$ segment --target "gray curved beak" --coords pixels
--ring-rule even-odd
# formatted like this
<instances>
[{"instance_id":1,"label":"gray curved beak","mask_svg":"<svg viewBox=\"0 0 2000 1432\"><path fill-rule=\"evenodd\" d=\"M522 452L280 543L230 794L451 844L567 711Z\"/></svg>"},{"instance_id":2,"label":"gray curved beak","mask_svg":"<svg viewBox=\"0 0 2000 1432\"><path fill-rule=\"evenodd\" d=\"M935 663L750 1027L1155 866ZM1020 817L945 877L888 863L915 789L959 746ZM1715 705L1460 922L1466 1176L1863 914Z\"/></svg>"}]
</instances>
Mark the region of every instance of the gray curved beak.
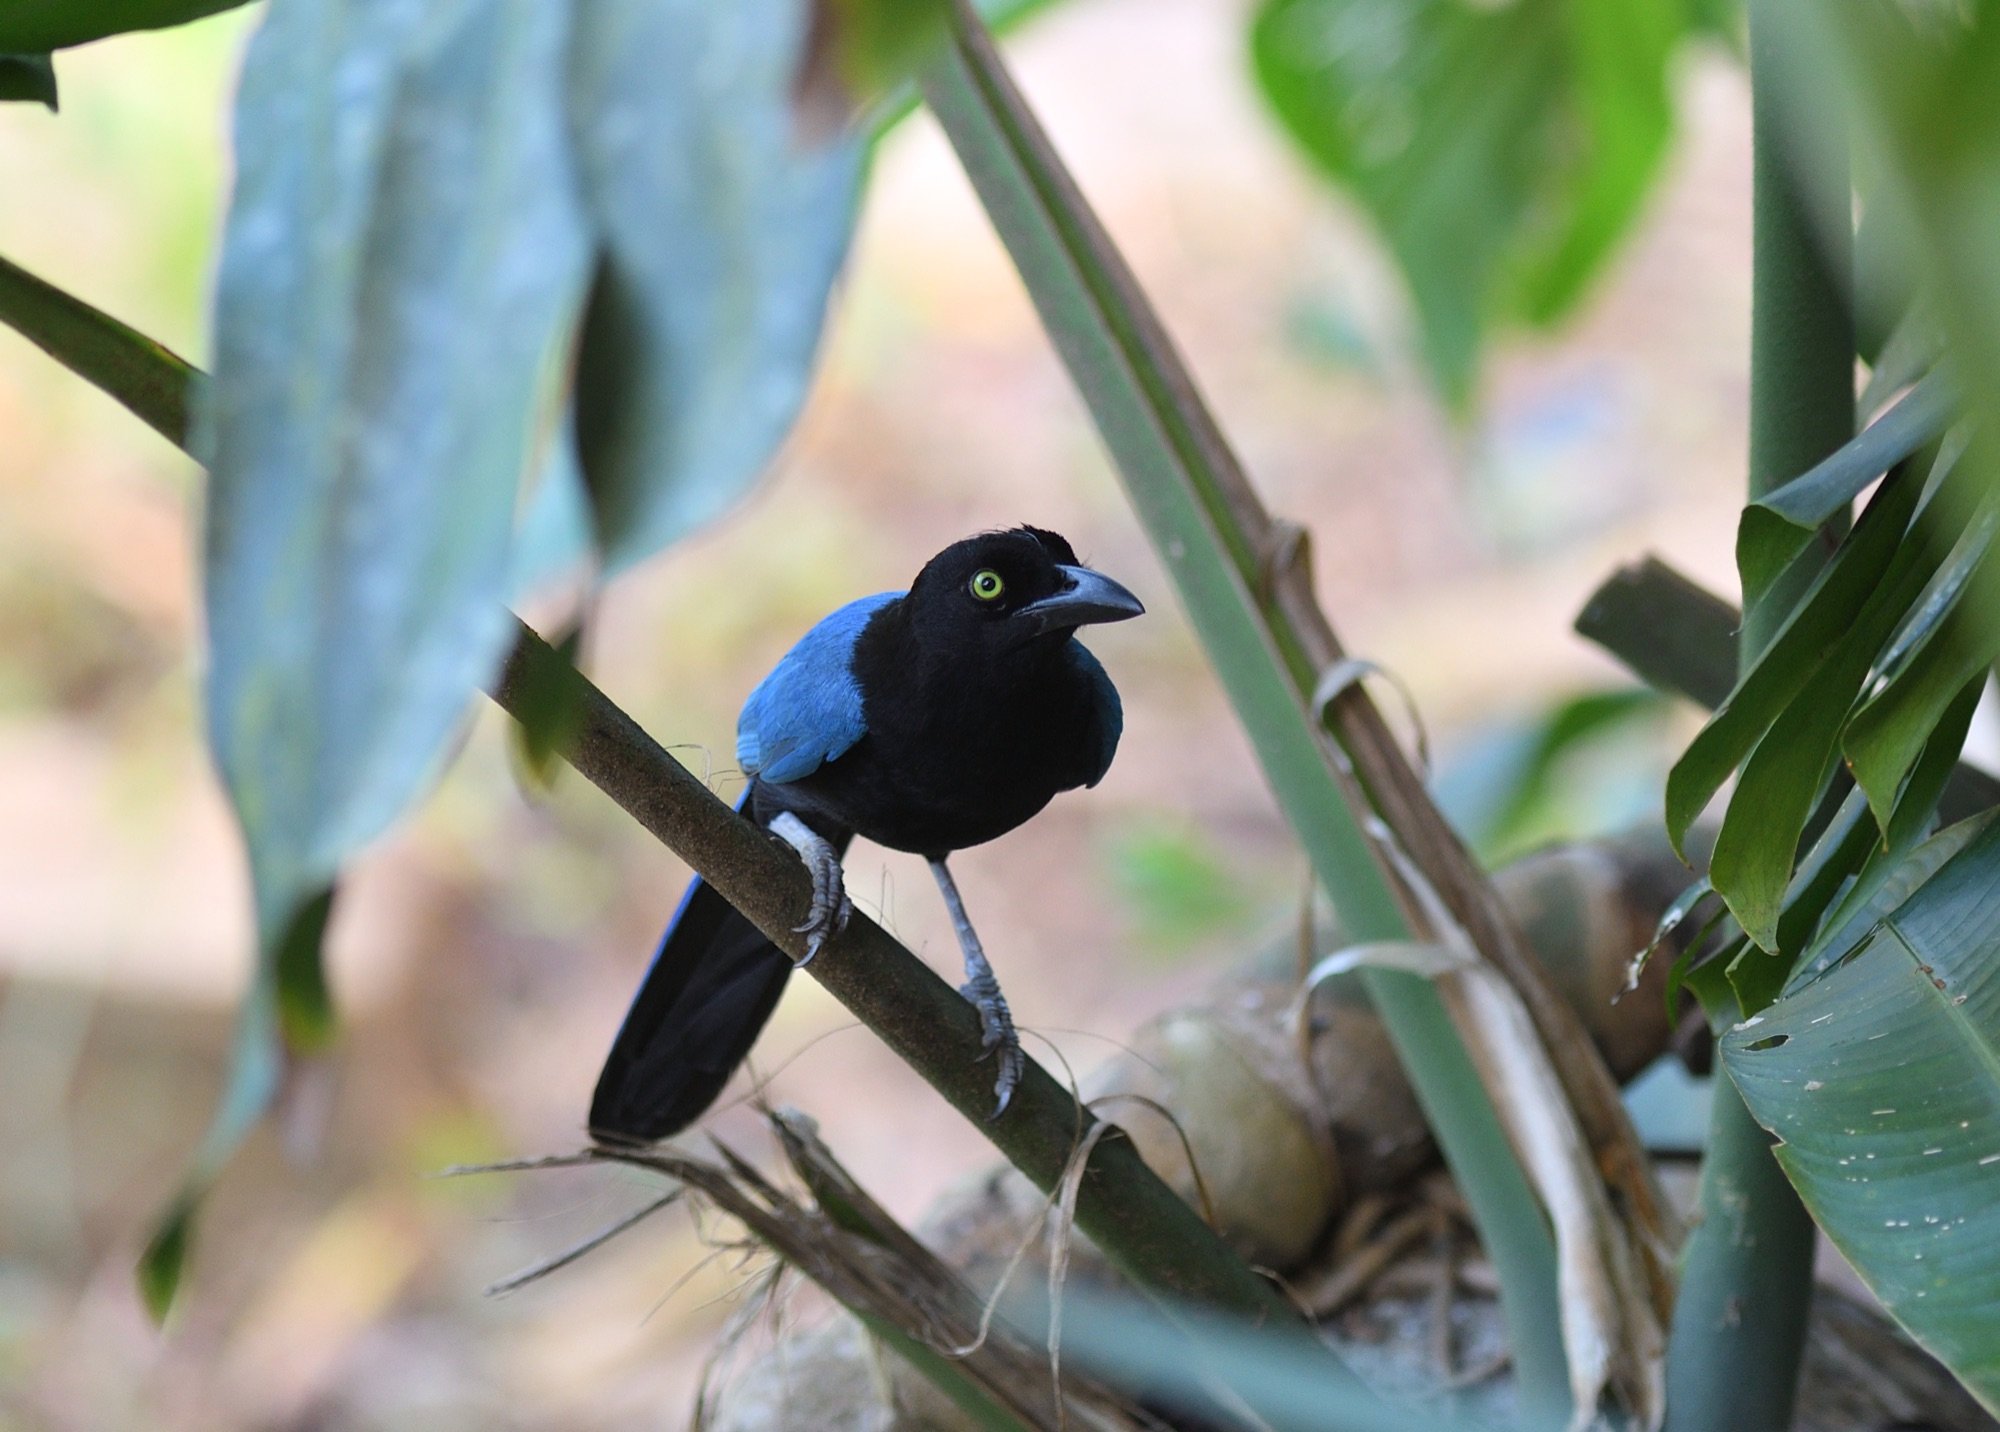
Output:
<instances>
[{"instance_id":1,"label":"gray curved beak","mask_svg":"<svg viewBox=\"0 0 2000 1432\"><path fill-rule=\"evenodd\" d=\"M1014 615L1029 624L1037 634L1084 625L1119 621L1142 615L1145 609L1140 601L1123 585L1091 568L1063 564L1057 568L1067 584L1057 593L1022 607Z\"/></svg>"}]
</instances>

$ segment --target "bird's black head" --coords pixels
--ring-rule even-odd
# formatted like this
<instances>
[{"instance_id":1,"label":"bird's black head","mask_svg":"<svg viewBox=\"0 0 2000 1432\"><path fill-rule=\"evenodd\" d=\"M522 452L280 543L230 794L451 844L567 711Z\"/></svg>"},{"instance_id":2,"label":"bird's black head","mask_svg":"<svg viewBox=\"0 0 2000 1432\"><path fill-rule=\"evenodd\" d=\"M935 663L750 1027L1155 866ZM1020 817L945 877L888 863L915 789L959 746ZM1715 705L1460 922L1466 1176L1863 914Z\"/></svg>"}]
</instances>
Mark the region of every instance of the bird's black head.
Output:
<instances>
[{"instance_id":1,"label":"bird's black head","mask_svg":"<svg viewBox=\"0 0 2000 1432\"><path fill-rule=\"evenodd\" d=\"M981 534L953 544L928 562L911 587L909 599L916 626L962 640L976 640L1005 649L1024 645L1042 637L1065 638L1079 626L1127 619L1144 613L1143 605L1122 584L1078 563L1071 545L1057 533L1025 526L1010 530Z\"/></svg>"}]
</instances>

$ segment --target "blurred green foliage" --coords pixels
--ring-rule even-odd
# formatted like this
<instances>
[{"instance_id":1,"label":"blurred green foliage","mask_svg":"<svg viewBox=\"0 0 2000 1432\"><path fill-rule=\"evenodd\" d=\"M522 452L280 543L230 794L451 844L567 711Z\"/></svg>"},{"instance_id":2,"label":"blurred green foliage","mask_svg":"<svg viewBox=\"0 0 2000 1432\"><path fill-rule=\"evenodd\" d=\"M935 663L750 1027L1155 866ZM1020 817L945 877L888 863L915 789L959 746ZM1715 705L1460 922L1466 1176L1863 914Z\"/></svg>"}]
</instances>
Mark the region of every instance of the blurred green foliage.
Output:
<instances>
[{"instance_id":1,"label":"blurred green foliage","mask_svg":"<svg viewBox=\"0 0 2000 1432\"><path fill-rule=\"evenodd\" d=\"M1716 17L1686 0L1632 0L1612 6L1589 0L1522 0L1502 5L1449 0L1264 0L1251 26L1251 55L1259 82L1280 121L1314 164L1363 208L1403 271L1419 321L1423 356L1448 405L1463 416L1474 402L1481 349L1493 333L1515 323L1547 328L1570 313L1630 228L1661 167L1671 133L1670 63L1683 40L1713 24Z\"/></svg>"},{"instance_id":2,"label":"blurred green foliage","mask_svg":"<svg viewBox=\"0 0 2000 1432\"><path fill-rule=\"evenodd\" d=\"M1246 888L1245 873L1232 869L1200 831L1192 826L1167 827L1151 822L1115 833L1106 844L1105 860L1112 882L1138 928L1139 938L1148 950L1169 955L1242 926L1257 907L1251 891Z\"/></svg>"}]
</instances>

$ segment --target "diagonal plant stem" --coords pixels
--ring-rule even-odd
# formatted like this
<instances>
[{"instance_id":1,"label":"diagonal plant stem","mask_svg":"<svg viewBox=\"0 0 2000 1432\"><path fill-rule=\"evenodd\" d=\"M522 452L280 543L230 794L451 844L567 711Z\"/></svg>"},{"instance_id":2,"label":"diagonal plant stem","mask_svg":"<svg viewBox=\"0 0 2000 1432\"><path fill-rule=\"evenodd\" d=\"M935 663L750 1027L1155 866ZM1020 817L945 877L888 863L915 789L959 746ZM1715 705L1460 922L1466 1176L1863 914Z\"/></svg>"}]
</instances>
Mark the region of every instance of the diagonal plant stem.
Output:
<instances>
[{"instance_id":1,"label":"diagonal plant stem","mask_svg":"<svg viewBox=\"0 0 2000 1432\"><path fill-rule=\"evenodd\" d=\"M1785 134L1777 81L1784 0L1752 0L1749 10L1753 130L1753 238L1749 497L1753 500L1806 470L1854 436L1854 342L1849 302L1851 240L1845 205L1823 224L1812 210L1813 195L1848 195L1847 157L1839 135L1822 133L1808 146ZM1812 1294L1813 1223L1771 1154L1769 1135L1752 1120L1732 1082L1718 1079L1699 1196L1700 1217L1685 1254L1683 1289L1669 1343L1667 1432L1782 1432L1791 1422ZM1738 662L1746 671L1782 619L1788 593L1775 590L1746 615Z\"/></svg>"},{"instance_id":2,"label":"diagonal plant stem","mask_svg":"<svg viewBox=\"0 0 2000 1432\"><path fill-rule=\"evenodd\" d=\"M805 953L797 926L810 901L810 880L793 853L730 809L575 668L525 626L492 692L495 701L518 719L538 722L552 707L564 711L557 748L573 766L691 866L795 960ZM813 960L808 972L948 1100L1041 1190L1057 1190L1074 1151L1100 1122L1031 1058L1005 1117L991 1119L991 1074L981 1061L981 1023L971 1004L894 938L857 910L846 929ZM1116 1127L1097 1137L1077 1194L1076 1224L1135 1285L1226 1309L1269 1328L1275 1337L1313 1348L1330 1377L1352 1391L1353 1378L1268 1282L1251 1270L1145 1163Z\"/></svg>"},{"instance_id":3,"label":"diagonal plant stem","mask_svg":"<svg viewBox=\"0 0 2000 1432\"><path fill-rule=\"evenodd\" d=\"M191 392L204 376L161 344L0 257L0 321L16 329L52 357L119 401L169 441L186 448Z\"/></svg>"},{"instance_id":4,"label":"diagonal plant stem","mask_svg":"<svg viewBox=\"0 0 2000 1432\"><path fill-rule=\"evenodd\" d=\"M1349 684L1324 705L1333 741L1317 728L1315 689L1346 657L1311 592L1304 534L1266 513L1143 294L1018 95L976 17L960 3L954 44L928 69L922 85L1023 276L1121 471L1134 504L1181 590L1185 605L1317 873L1360 938L1379 940L1453 932L1508 976L1610 1185L1622 1197L1646 1279L1632 1316L1656 1329L1672 1294L1667 1252L1676 1234L1607 1072L1465 850L1434 807L1371 701ZM1556 1323L1547 1234L1528 1202L1521 1172L1496 1135L1494 1112L1434 992L1404 975L1374 970L1367 979L1502 1272L1517 1349L1530 1387L1562 1380L1545 1338ZM1485 1037L1461 1007L1456 1022L1477 1050ZM1639 1355L1657 1378L1657 1344Z\"/></svg>"}]
</instances>

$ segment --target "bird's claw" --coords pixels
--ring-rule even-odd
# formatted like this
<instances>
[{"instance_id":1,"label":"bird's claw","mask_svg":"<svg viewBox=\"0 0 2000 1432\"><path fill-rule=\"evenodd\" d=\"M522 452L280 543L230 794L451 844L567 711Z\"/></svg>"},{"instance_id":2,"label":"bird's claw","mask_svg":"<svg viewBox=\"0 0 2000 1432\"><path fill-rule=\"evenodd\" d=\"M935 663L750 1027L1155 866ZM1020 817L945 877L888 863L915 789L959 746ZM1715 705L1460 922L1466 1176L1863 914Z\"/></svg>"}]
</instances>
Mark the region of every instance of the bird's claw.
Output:
<instances>
[{"instance_id":1,"label":"bird's claw","mask_svg":"<svg viewBox=\"0 0 2000 1432\"><path fill-rule=\"evenodd\" d=\"M988 977L970 981L960 987L960 992L979 1012L982 1028L982 1059L997 1055L996 1105L988 1120L997 1119L1007 1108L1024 1071L1025 1059L1008 1005L996 981Z\"/></svg>"},{"instance_id":2,"label":"bird's claw","mask_svg":"<svg viewBox=\"0 0 2000 1432\"><path fill-rule=\"evenodd\" d=\"M832 846L792 813L785 811L772 820L769 828L796 851L812 877L812 895L806 919L793 929L807 936L805 955L795 962L797 968L807 967L831 938L845 930L852 916L852 905L845 891L841 861Z\"/></svg>"}]
</instances>

